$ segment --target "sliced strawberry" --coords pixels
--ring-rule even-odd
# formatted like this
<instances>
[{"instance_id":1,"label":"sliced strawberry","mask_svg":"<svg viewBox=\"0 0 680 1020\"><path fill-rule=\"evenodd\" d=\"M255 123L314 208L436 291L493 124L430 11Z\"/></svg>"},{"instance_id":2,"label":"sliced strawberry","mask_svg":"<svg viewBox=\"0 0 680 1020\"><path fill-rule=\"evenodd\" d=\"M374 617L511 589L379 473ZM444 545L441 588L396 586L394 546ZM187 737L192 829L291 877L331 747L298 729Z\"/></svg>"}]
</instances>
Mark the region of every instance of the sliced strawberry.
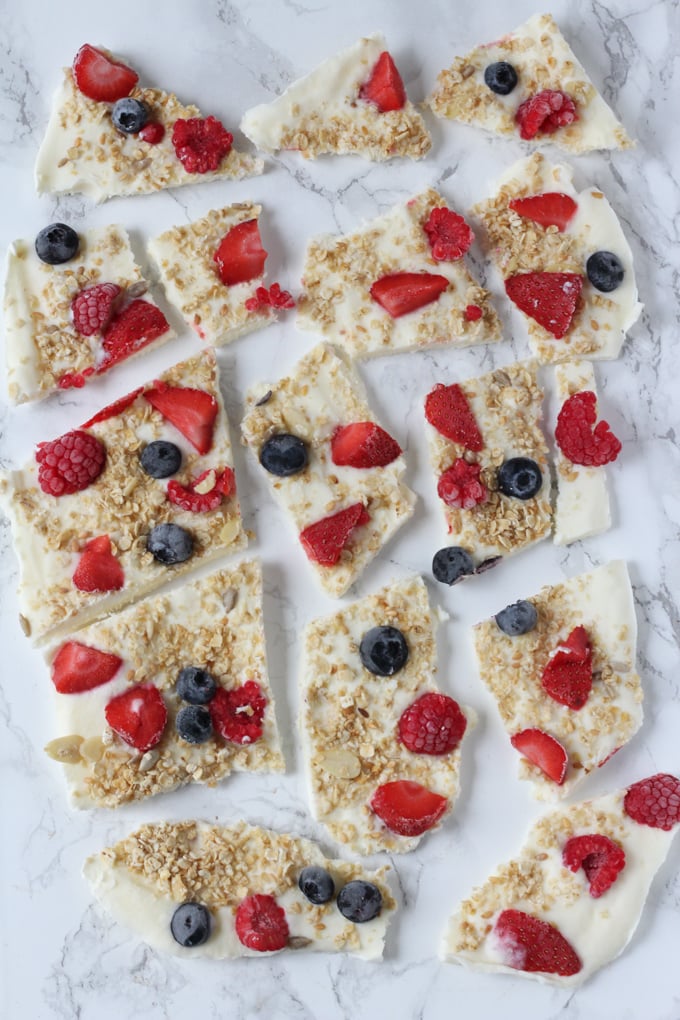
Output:
<instances>
[{"instance_id":1,"label":"sliced strawberry","mask_svg":"<svg viewBox=\"0 0 680 1020\"><path fill-rule=\"evenodd\" d=\"M384 50L380 55L372 70L370 78L361 87L359 93L360 98L375 105L381 113L402 109L407 99L402 79L390 53Z\"/></svg>"},{"instance_id":2,"label":"sliced strawberry","mask_svg":"<svg viewBox=\"0 0 680 1020\"><path fill-rule=\"evenodd\" d=\"M51 677L57 692L65 694L74 694L92 689L108 682L113 678L124 661L116 655L74 641L70 641L62 645L52 663Z\"/></svg>"},{"instance_id":3,"label":"sliced strawberry","mask_svg":"<svg viewBox=\"0 0 680 1020\"><path fill-rule=\"evenodd\" d=\"M562 976L571 976L580 972L583 965L574 949L556 926L527 913L518 910L510 909L501 912L496 921L493 931L505 954L505 964L511 968L528 972L537 972L555 974Z\"/></svg>"},{"instance_id":4,"label":"sliced strawberry","mask_svg":"<svg viewBox=\"0 0 680 1020\"><path fill-rule=\"evenodd\" d=\"M402 451L399 445L387 432L374 422L366 421L338 427L331 438L331 456L333 463L339 466L351 466L357 468L369 468L386 466L400 456Z\"/></svg>"},{"instance_id":5,"label":"sliced strawberry","mask_svg":"<svg viewBox=\"0 0 680 1020\"><path fill-rule=\"evenodd\" d=\"M147 752L160 741L167 721L167 710L161 693L152 683L134 685L124 692L110 700L105 708L105 715L108 725L127 743L141 752Z\"/></svg>"},{"instance_id":6,"label":"sliced strawberry","mask_svg":"<svg viewBox=\"0 0 680 1020\"><path fill-rule=\"evenodd\" d=\"M306 527L300 534L300 540L309 559L324 566L332 566L338 563L345 547L349 541L354 529L368 523L370 516L363 503L358 502Z\"/></svg>"},{"instance_id":7,"label":"sliced strawberry","mask_svg":"<svg viewBox=\"0 0 680 1020\"><path fill-rule=\"evenodd\" d=\"M434 826L448 808L448 799L411 780L397 780L379 786L370 798L370 807L391 831L404 836L418 836Z\"/></svg>"},{"instance_id":8,"label":"sliced strawberry","mask_svg":"<svg viewBox=\"0 0 680 1020\"><path fill-rule=\"evenodd\" d=\"M75 82L80 92L92 100L112 103L129 95L136 84L139 77L135 71L120 62L116 61L100 50L86 43L79 50L75 56L72 69Z\"/></svg>"},{"instance_id":9,"label":"sliced strawberry","mask_svg":"<svg viewBox=\"0 0 680 1020\"><path fill-rule=\"evenodd\" d=\"M515 275L505 280L505 288L508 296L518 308L544 328L556 339L562 339L570 329L583 286L583 278L580 274L552 272L533 272Z\"/></svg>"},{"instance_id":10,"label":"sliced strawberry","mask_svg":"<svg viewBox=\"0 0 680 1020\"><path fill-rule=\"evenodd\" d=\"M201 455L206 453L211 449L215 422L219 409L216 399L210 394L202 390L186 387L170 386L161 381L156 381L153 387L145 391L144 396L159 413L173 425L195 448Z\"/></svg>"},{"instance_id":11,"label":"sliced strawberry","mask_svg":"<svg viewBox=\"0 0 680 1020\"><path fill-rule=\"evenodd\" d=\"M288 942L289 932L285 912L270 894L255 894L247 897L238 906L235 917L235 929L240 942L248 948L261 952L269 952L283 949Z\"/></svg>"},{"instance_id":12,"label":"sliced strawberry","mask_svg":"<svg viewBox=\"0 0 680 1020\"><path fill-rule=\"evenodd\" d=\"M217 509L224 498L227 498L235 492L235 478L233 470L227 467L222 471L208 469L202 473L187 487L174 480L169 481L167 489L167 497L170 502L190 512L207 512Z\"/></svg>"},{"instance_id":13,"label":"sliced strawberry","mask_svg":"<svg viewBox=\"0 0 680 1020\"><path fill-rule=\"evenodd\" d=\"M545 775L559 785L563 783L566 775L568 763L568 755L561 743L552 736L544 731L536 728L530 728L517 733L511 737L512 746L531 762L543 771Z\"/></svg>"},{"instance_id":14,"label":"sliced strawberry","mask_svg":"<svg viewBox=\"0 0 680 1020\"><path fill-rule=\"evenodd\" d=\"M75 587L82 591L91 592L104 592L122 589L124 585L124 574L123 569L112 551L109 535L103 535L90 540L84 547L72 578Z\"/></svg>"},{"instance_id":15,"label":"sliced strawberry","mask_svg":"<svg viewBox=\"0 0 680 1020\"><path fill-rule=\"evenodd\" d=\"M543 671L541 682L543 688L550 697L573 710L579 710L585 705L592 687L592 649L588 633L584 627L580 626L573 629L566 640L549 659Z\"/></svg>"},{"instance_id":16,"label":"sliced strawberry","mask_svg":"<svg viewBox=\"0 0 680 1020\"><path fill-rule=\"evenodd\" d=\"M97 369L97 374L103 373L119 362L132 356L169 330L169 324L158 307L141 299L135 299L114 317L103 333L102 344L104 356Z\"/></svg>"},{"instance_id":17,"label":"sliced strawberry","mask_svg":"<svg viewBox=\"0 0 680 1020\"><path fill-rule=\"evenodd\" d=\"M509 203L509 207L519 215L545 227L556 226L560 232L564 231L576 212L578 207L574 199L564 193L554 192L548 192L519 199L512 199Z\"/></svg>"},{"instance_id":18,"label":"sliced strawberry","mask_svg":"<svg viewBox=\"0 0 680 1020\"><path fill-rule=\"evenodd\" d=\"M482 451L484 445L479 428L465 393L458 384L445 385L437 384L427 397L425 403L425 418L440 434L474 452Z\"/></svg>"},{"instance_id":19,"label":"sliced strawberry","mask_svg":"<svg viewBox=\"0 0 680 1020\"><path fill-rule=\"evenodd\" d=\"M393 319L419 309L437 300L449 285L448 279L442 275L426 273L396 273L385 276L374 282L370 289L371 296Z\"/></svg>"},{"instance_id":20,"label":"sliced strawberry","mask_svg":"<svg viewBox=\"0 0 680 1020\"><path fill-rule=\"evenodd\" d=\"M226 740L241 745L252 744L260 739L263 731L262 724L267 701L260 686L252 679L239 687L227 690L220 686L209 704L209 708L214 729Z\"/></svg>"},{"instance_id":21,"label":"sliced strawberry","mask_svg":"<svg viewBox=\"0 0 680 1020\"><path fill-rule=\"evenodd\" d=\"M621 846L608 837L601 834L587 834L570 838L563 848L562 859L564 866L576 873L582 867L589 884L589 892L592 898L598 898L612 886L625 866L626 860L625 853Z\"/></svg>"},{"instance_id":22,"label":"sliced strawberry","mask_svg":"<svg viewBox=\"0 0 680 1020\"><path fill-rule=\"evenodd\" d=\"M225 235L213 257L222 283L229 286L249 281L262 275L268 253L263 249L257 219L252 219L236 225Z\"/></svg>"},{"instance_id":23,"label":"sliced strawberry","mask_svg":"<svg viewBox=\"0 0 680 1020\"><path fill-rule=\"evenodd\" d=\"M131 392L106 406L89 419L80 428L88 428L95 424L115 416L119 414L132 404L143 390L143 386L131 391Z\"/></svg>"}]
</instances>

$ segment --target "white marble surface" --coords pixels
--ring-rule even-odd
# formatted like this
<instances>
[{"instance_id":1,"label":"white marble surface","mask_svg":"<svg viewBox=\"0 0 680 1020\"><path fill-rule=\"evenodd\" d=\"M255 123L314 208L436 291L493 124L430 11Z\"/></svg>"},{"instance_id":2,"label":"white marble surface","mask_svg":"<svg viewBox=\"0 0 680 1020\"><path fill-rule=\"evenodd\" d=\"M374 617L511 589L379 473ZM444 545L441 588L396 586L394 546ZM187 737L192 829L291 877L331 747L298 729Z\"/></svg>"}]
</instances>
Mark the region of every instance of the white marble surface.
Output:
<instances>
[{"instance_id":1,"label":"white marble surface","mask_svg":"<svg viewBox=\"0 0 680 1020\"><path fill-rule=\"evenodd\" d=\"M94 906L79 871L84 857L143 820L197 816L210 820L245 819L324 839L308 814L294 729L299 634L306 619L332 605L322 597L253 465L239 452L236 466L247 524L258 533L251 550L264 557L269 656L289 768L283 778L238 777L214 791L193 788L113 813L75 814L68 809L58 768L40 750L53 734L49 677L19 630L15 593L17 566L6 521L0 526L1 780L0 1015L7 1020L197 1017L342 1020L446 1018L529 1020L597 1018L676 1020L680 1013L677 955L680 844L657 878L639 929L623 956L575 993L536 986L519 978L477 975L437 961L437 947L449 911L498 860L513 854L539 808L515 777L516 759L474 669L468 626L518 597L616 555L629 558L640 615L639 661L646 688L646 724L631 744L581 789L594 795L658 770L680 772L677 596L680 573L680 457L676 443L678 222L677 53L680 43L677 9L665 0L640 5L632 0L555 0L553 11L577 53L639 144L634 152L577 159L577 184L599 183L621 216L634 250L645 314L633 330L619 361L599 368L599 387L611 424L624 441L623 455L610 471L615 524L610 533L563 551L546 543L461 588L443 589L429 579L432 598L452 615L441 631L441 684L479 713L480 723L464 754L463 794L453 817L413 855L393 861L402 910L390 934L385 962L371 966L340 956L285 955L226 964L179 961L148 950ZM81 199L36 199L31 169L60 70L85 40L125 54L147 82L169 87L235 127L244 109L273 95L325 56L376 28L384 32L414 100L424 98L438 70L478 41L494 39L538 9L533 0L460 2L445 0L366 0L361 4L311 0L164 0L163 4L123 0L107 6L78 0L4 0L0 100L0 248L60 217L82 226L120 221L141 241L152 232L202 214L214 205L250 198L263 202L270 274L295 291L305 240L312 232L343 229L432 183L462 210L484 194L489 181L522 153L520 143L493 139L470 128L431 121L433 153L421 164L370 165L356 158L305 163L293 154L269 160L263 178L91 206ZM417 515L360 581L359 595L410 569L428 573L432 554L445 537L427 465L420 413L422 395L442 373L461 377L528 353L523 322L500 300L508 340L493 349L411 355L372 363L363 370L379 413L408 451L411 483L421 496ZM71 428L86 412L197 348L184 329L177 341L109 377L98 387L14 412L1 405L1 466L23 461L35 442ZM315 341L288 322L241 340L219 356L228 373L228 410L237 422L245 387L266 369L278 375Z\"/></svg>"}]
</instances>

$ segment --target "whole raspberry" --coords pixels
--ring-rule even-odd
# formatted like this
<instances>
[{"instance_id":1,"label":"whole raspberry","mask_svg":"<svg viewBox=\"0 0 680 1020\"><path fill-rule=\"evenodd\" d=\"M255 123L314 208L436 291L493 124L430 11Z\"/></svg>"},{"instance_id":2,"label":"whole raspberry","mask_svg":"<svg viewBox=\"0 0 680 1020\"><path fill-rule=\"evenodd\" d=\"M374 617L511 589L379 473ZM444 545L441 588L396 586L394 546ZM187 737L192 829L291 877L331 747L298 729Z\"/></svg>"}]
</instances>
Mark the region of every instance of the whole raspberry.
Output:
<instances>
[{"instance_id":1,"label":"whole raspberry","mask_svg":"<svg viewBox=\"0 0 680 1020\"><path fill-rule=\"evenodd\" d=\"M251 679L240 687L229 690L219 688L210 703L209 707L214 729L226 740L243 745L255 743L262 735L262 722L267 701L259 685Z\"/></svg>"},{"instance_id":2,"label":"whole raspberry","mask_svg":"<svg viewBox=\"0 0 680 1020\"><path fill-rule=\"evenodd\" d=\"M121 291L120 287L111 283L100 283L79 292L72 301L71 308L75 327L81 335L90 336L104 331L112 316L114 304Z\"/></svg>"},{"instance_id":3,"label":"whole raspberry","mask_svg":"<svg viewBox=\"0 0 680 1020\"><path fill-rule=\"evenodd\" d=\"M416 753L440 756L450 753L459 743L465 732L467 720L456 701L448 696L433 691L424 694L405 710L401 716L398 725L399 740L409 750Z\"/></svg>"},{"instance_id":4,"label":"whole raspberry","mask_svg":"<svg viewBox=\"0 0 680 1020\"><path fill-rule=\"evenodd\" d=\"M250 949L261 952L269 952L283 949L287 944L289 933L285 912L270 894L255 894L247 897L238 906L235 917L235 926L237 935L241 943Z\"/></svg>"},{"instance_id":5,"label":"whole raspberry","mask_svg":"<svg viewBox=\"0 0 680 1020\"><path fill-rule=\"evenodd\" d=\"M222 159L230 152L233 141L233 137L215 116L203 118L178 119L173 126L172 142L176 155L188 173L204 173L217 170Z\"/></svg>"},{"instance_id":6,"label":"whole raspberry","mask_svg":"<svg viewBox=\"0 0 680 1020\"><path fill-rule=\"evenodd\" d=\"M523 102L517 110L515 119L520 129L521 138L527 140L533 139L539 132L543 134L552 134L560 128L579 120L579 116L576 105L571 96L559 90L543 90Z\"/></svg>"},{"instance_id":7,"label":"whole raspberry","mask_svg":"<svg viewBox=\"0 0 680 1020\"><path fill-rule=\"evenodd\" d=\"M658 774L631 785L624 798L624 811L633 820L641 824L668 831L680 822L680 779L668 774Z\"/></svg>"},{"instance_id":8,"label":"whole raspberry","mask_svg":"<svg viewBox=\"0 0 680 1020\"><path fill-rule=\"evenodd\" d=\"M610 888L626 864L625 853L621 846L608 837L600 834L587 834L570 838L563 848L562 859L564 866L576 873L582 867L589 883L589 892L591 897L598 898Z\"/></svg>"},{"instance_id":9,"label":"whole raspberry","mask_svg":"<svg viewBox=\"0 0 680 1020\"><path fill-rule=\"evenodd\" d=\"M433 209L423 227L428 239L433 258L438 261L455 261L461 258L469 249L474 239L474 234L462 216L444 207Z\"/></svg>"},{"instance_id":10,"label":"whole raspberry","mask_svg":"<svg viewBox=\"0 0 680 1020\"><path fill-rule=\"evenodd\" d=\"M470 463L459 457L440 477L437 490L439 496L447 506L469 510L486 502L488 495L488 490L480 478L481 467L479 463Z\"/></svg>"},{"instance_id":11,"label":"whole raspberry","mask_svg":"<svg viewBox=\"0 0 680 1020\"><path fill-rule=\"evenodd\" d=\"M589 466L601 466L614 461L622 448L622 444L611 431L608 423L604 420L595 425L597 417L595 392L583 391L571 395L564 403L559 413L555 430L555 439L559 448L566 458L575 464Z\"/></svg>"},{"instance_id":12,"label":"whole raspberry","mask_svg":"<svg viewBox=\"0 0 680 1020\"><path fill-rule=\"evenodd\" d=\"M85 489L96 479L103 470L106 458L106 448L97 438L82 430L74 430L50 442L40 443L35 457L39 465L38 482L43 492L56 496L71 494Z\"/></svg>"}]
</instances>

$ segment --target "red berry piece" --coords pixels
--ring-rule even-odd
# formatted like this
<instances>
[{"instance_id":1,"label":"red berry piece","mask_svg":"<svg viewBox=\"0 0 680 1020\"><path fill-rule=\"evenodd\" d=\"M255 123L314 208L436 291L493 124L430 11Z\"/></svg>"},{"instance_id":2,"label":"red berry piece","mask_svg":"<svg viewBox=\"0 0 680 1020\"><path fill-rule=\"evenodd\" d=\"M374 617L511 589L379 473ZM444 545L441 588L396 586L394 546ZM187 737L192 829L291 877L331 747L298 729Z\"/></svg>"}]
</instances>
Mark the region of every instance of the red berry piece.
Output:
<instances>
[{"instance_id":1,"label":"red berry piece","mask_svg":"<svg viewBox=\"0 0 680 1020\"><path fill-rule=\"evenodd\" d=\"M550 697L571 709L578 711L585 705L592 687L592 648L588 634L584 627L580 626L573 629L564 643L552 654L544 668L541 681L543 688Z\"/></svg>"},{"instance_id":2,"label":"red berry piece","mask_svg":"<svg viewBox=\"0 0 680 1020\"><path fill-rule=\"evenodd\" d=\"M510 909L501 912L496 921L494 928L494 933L506 955L505 964L511 968L528 972L537 972L555 974L566 977L579 973L583 965L576 952L556 926L527 913L518 910Z\"/></svg>"},{"instance_id":3,"label":"red berry piece","mask_svg":"<svg viewBox=\"0 0 680 1020\"><path fill-rule=\"evenodd\" d=\"M81 591L90 592L104 592L122 589L124 585L124 574L123 569L112 551L111 542L108 535L103 535L90 540L85 546L72 578L75 587Z\"/></svg>"},{"instance_id":4,"label":"red berry piece","mask_svg":"<svg viewBox=\"0 0 680 1020\"><path fill-rule=\"evenodd\" d=\"M481 465L477 463L470 463L459 457L439 478L437 490L439 496L446 505L450 507L469 510L485 503L488 497L488 490L480 478Z\"/></svg>"},{"instance_id":5,"label":"red berry piece","mask_svg":"<svg viewBox=\"0 0 680 1020\"><path fill-rule=\"evenodd\" d=\"M57 497L84 490L98 478L104 468L106 457L106 447L97 438L82 430L74 430L52 441L38 444L36 459L39 466L38 482L43 492Z\"/></svg>"},{"instance_id":6,"label":"red berry piece","mask_svg":"<svg viewBox=\"0 0 680 1020\"><path fill-rule=\"evenodd\" d=\"M517 110L515 119L520 131L521 138L525 140L533 139L537 134L550 134L579 120L577 107L572 97L560 90L544 90L524 101Z\"/></svg>"},{"instance_id":7,"label":"red berry piece","mask_svg":"<svg viewBox=\"0 0 680 1020\"><path fill-rule=\"evenodd\" d=\"M132 356L168 331L170 327L165 317L158 307L141 299L135 299L115 316L103 333L102 343L104 356L97 370L98 375L103 373L119 362Z\"/></svg>"},{"instance_id":8,"label":"red berry piece","mask_svg":"<svg viewBox=\"0 0 680 1020\"><path fill-rule=\"evenodd\" d=\"M122 397L103 408L83 424L82 428L88 428L95 424L115 416L121 413L134 402L137 397L143 392L143 387L139 387L128 394Z\"/></svg>"},{"instance_id":9,"label":"red berry piece","mask_svg":"<svg viewBox=\"0 0 680 1020\"><path fill-rule=\"evenodd\" d=\"M455 261L461 258L469 249L474 240L474 234L462 216L443 206L432 210L423 228L427 236L433 258L438 261Z\"/></svg>"},{"instance_id":10,"label":"red berry piece","mask_svg":"<svg viewBox=\"0 0 680 1020\"><path fill-rule=\"evenodd\" d=\"M267 253L262 245L257 218L236 225L225 235L213 257L218 269L219 276L223 284L230 286L249 281L263 274Z\"/></svg>"},{"instance_id":11,"label":"red berry piece","mask_svg":"<svg viewBox=\"0 0 680 1020\"><path fill-rule=\"evenodd\" d=\"M509 203L509 208L522 217L533 221L544 227L555 226L559 232L563 232L574 216L578 207L574 199L564 193L554 192L549 192L518 199L512 199Z\"/></svg>"},{"instance_id":12,"label":"red berry piece","mask_svg":"<svg viewBox=\"0 0 680 1020\"><path fill-rule=\"evenodd\" d=\"M202 390L186 387L170 386L161 381L156 381L153 387L144 392L145 399L189 441L200 454L205 454L211 449L215 422L219 411L218 403L212 395Z\"/></svg>"},{"instance_id":13,"label":"red berry piece","mask_svg":"<svg viewBox=\"0 0 680 1020\"><path fill-rule=\"evenodd\" d=\"M591 897L598 898L611 887L626 864L625 852L618 843L601 834L588 834L570 838L563 847L562 860L565 867L576 873L582 867L589 883L589 892Z\"/></svg>"},{"instance_id":14,"label":"red berry piece","mask_svg":"<svg viewBox=\"0 0 680 1020\"><path fill-rule=\"evenodd\" d=\"M250 745L262 737L262 723L267 702L260 686L254 681L250 680L238 688L226 689L219 687L209 704L209 708L214 729L218 733L226 740L241 745Z\"/></svg>"},{"instance_id":15,"label":"red berry piece","mask_svg":"<svg viewBox=\"0 0 680 1020\"><path fill-rule=\"evenodd\" d=\"M128 744L141 752L146 752L155 746L161 739L167 720L167 710L161 693L152 683L134 685L107 703L105 710L107 724Z\"/></svg>"},{"instance_id":16,"label":"red berry piece","mask_svg":"<svg viewBox=\"0 0 680 1020\"><path fill-rule=\"evenodd\" d=\"M361 86L358 97L376 106L381 113L402 109L406 102L407 98L403 82L396 66L389 52L384 51L380 55L372 70L370 78Z\"/></svg>"},{"instance_id":17,"label":"red berry piece","mask_svg":"<svg viewBox=\"0 0 680 1020\"><path fill-rule=\"evenodd\" d=\"M149 144L155 145L161 142L165 135L165 127L160 122L150 122L145 125L138 134L138 138Z\"/></svg>"},{"instance_id":18,"label":"red berry piece","mask_svg":"<svg viewBox=\"0 0 680 1020\"><path fill-rule=\"evenodd\" d=\"M673 775L660 773L633 784L627 791L624 800L624 811L631 818L640 824L668 831L680 822L680 780Z\"/></svg>"},{"instance_id":19,"label":"red berry piece","mask_svg":"<svg viewBox=\"0 0 680 1020\"><path fill-rule=\"evenodd\" d=\"M464 319L467 321L478 321L483 315L483 310L479 306L472 304L466 306L464 313Z\"/></svg>"},{"instance_id":20,"label":"red berry piece","mask_svg":"<svg viewBox=\"0 0 680 1020\"><path fill-rule=\"evenodd\" d=\"M240 942L248 948L260 952L269 952L281 950L287 945L289 933L285 912L271 895L255 894L249 896L239 904L235 917L235 929Z\"/></svg>"},{"instance_id":21,"label":"red berry piece","mask_svg":"<svg viewBox=\"0 0 680 1020\"><path fill-rule=\"evenodd\" d=\"M57 691L64 694L74 694L93 689L110 681L115 675L124 661L116 655L70 640L60 647L52 663L51 675L52 681Z\"/></svg>"},{"instance_id":22,"label":"red berry piece","mask_svg":"<svg viewBox=\"0 0 680 1020\"><path fill-rule=\"evenodd\" d=\"M459 745L467 726L467 719L454 699L440 693L429 692L422 695L402 713L398 725L399 740L410 752L439 756L450 753Z\"/></svg>"},{"instance_id":23,"label":"red berry piece","mask_svg":"<svg viewBox=\"0 0 680 1020\"><path fill-rule=\"evenodd\" d=\"M365 468L382 467L388 465L401 455L402 451L398 443L383 429L373 422L358 422L345 426L337 427L331 439L331 459L337 466L349 466L357 468Z\"/></svg>"},{"instance_id":24,"label":"red berry piece","mask_svg":"<svg viewBox=\"0 0 680 1020\"><path fill-rule=\"evenodd\" d=\"M362 502L350 506L308 526L300 534L300 540L309 559L324 566L334 566L339 560L355 529L369 522L370 516Z\"/></svg>"},{"instance_id":25,"label":"red berry piece","mask_svg":"<svg viewBox=\"0 0 680 1020\"><path fill-rule=\"evenodd\" d=\"M215 116L203 118L178 119L173 126L172 143L177 157L187 172L201 174L217 170L223 158L227 156L231 150L233 137Z\"/></svg>"},{"instance_id":26,"label":"red berry piece","mask_svg":"<svg viewBox=\"0 0 680 1020\"><path fill-rule=\"evenodd\" d=\"M370 288L371 296L393 319L419 309L437 300L449 285L448 278L437 274L421 273L396 273L380 278Z\"/></svg>"},{"instance_id":27,"label":"red berry piece","mask_svg":"<svg viewBox=\"0 0 680 1020\"><path fill-rule=\"evenodd\" d=\"M138 75L132 69L121 63L114 60L103 52L86 43L79 50L74 59L72 70L75 82L80 92L92 100L112 103L129 95L138 80Z\"/></svg>"},{"instance_id":28,"label":"red berry piece","mask_svg":"<svg viewBox=\"0 0 680 1020\"><path fill-rule=\"evenodd\" d=\"M289 309L295 307L295 301L292 296L288 291L282 290L278 283L273 283L269 289L262 286L257 288L254 296L246 300L245 306L248 311L256 311L262 308L268 307L285 309Z\"/></svg>"},{"instance_id":29,"label":"red berry piece","mask_svg":"<svg viewBox=\"0 0 680 1020\"><path fill-rule=\"evenodd\" d=\"M516 734L511 737L511 745L533 764L537 766L545 775L559 785L563 783L566 775L568 763L568 755L562 744L549 734L537 728L528 728Z\"/></svg>"},{"instance_id":30,"label":"red berry piece","mask_svg":"<svg viewBox=\"0 0 680 1020\"><path fill-rule=\"evenodd\" d=\"M210 469L206 470L193 481L190 486L185 486L174 480L169 481L167 489L167 496L170 502L185 510L196 513L208 512L217 509L224 499L232 495L236 489L234 472L228 467L221 471Z\"/></svg>"},{"instance_id":31,"label":"red berry piece","mask_svg":"<svg viewBox=\"0 0 680 1020\"><path fill-rule=\"evenodd\" d=\"M437 823L447 809L448 801L445 797L435 793L419 783L408 780L397 780L379 786L373 794L370 801L370 807L389 829L396 834L409 837L418 836L430 829Z\"/></svg>"},{"instance_id":32,"label":"red berry piece","mask_svg":"<svg viewBox=\"0 0 680 1020\"><path fill-rule=\"evenodd\" d=\"M80 291L72 301L71 308L75 327L81 335L90 336L104 331L112 316L115 302L121 291L120 287L111 283L101 283Z\"/></svg>"},{"instance_id":33,"label":"red berry piece","mask_svg":"<svg viewBox=\"0 0 680 1020\"><path fill-rule=\"evenodd\" d=\"M597 414L596 408L597 400L595 393L591 391L583 391L571 395L563 404L558 416L555 432L555 440L563 455L574 464L590 466L600 466L615 461L622 448L622 444L612 432L607 421L600 421L596 426Z\"/></svg>"},{"instance_id":34,"label":"red berry piece","mask_svg":"<svg viewBox=\"0 0 680 1020\"><path fill-rule=\"evenodd\" d=\"M94 367L89 367L80 372L66 372L58 379L58 387L62 389L77 388L83 388L87 382L87 378L94 374Z\"/></svg>"},{"instance_id":35,"label":"red berry piece","mask_svg":"<svg viewBox=\"0 0 680 1020\"><path fill-rule=\"evenodd\" d=\"M571 327L582 289L583 279L581 275L572 273L533 272L512 276L505 281L505 288L508 296L518 308L544 328L556 339L563 339Z\"/></svg>"},{"instance_id":36,"label":"red berry piece","mask_svg":"<svg viewBox=\"0 0 680 1020\"><path fill-rule=\"evenodd\" d=\"M480 431L466 395L458 384L449 385L437 384L427 397L425 403L425 418L440 434L474 452L482 451L484 445Z\"/></svg>"}]
</instances>

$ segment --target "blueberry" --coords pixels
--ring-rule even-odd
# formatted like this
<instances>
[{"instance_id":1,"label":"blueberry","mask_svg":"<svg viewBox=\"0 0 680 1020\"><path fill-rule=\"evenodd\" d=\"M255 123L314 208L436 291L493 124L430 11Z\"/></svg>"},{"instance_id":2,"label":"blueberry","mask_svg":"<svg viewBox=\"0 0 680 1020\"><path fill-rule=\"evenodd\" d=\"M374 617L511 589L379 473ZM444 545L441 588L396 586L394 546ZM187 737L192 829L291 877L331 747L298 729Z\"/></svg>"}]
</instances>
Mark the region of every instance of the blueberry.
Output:
<instances>
[{"instance_id":1,"label":"blueberry","mask_svg":"<svg viewBox=\"0 0 680 1020\"><path fill-rule=\"evenodd\" d=\"M173 443L165 440L158 440L147 444L142 451L140 458L141 465L146 474L157 479L169 477L175 474L181 466L182 456L180 449Z\"/></svg>"},{"instance_id":2,"label":"blueberry","mask_svg":"<svg viewBox=\"0 0 680 1020\"><path fill-rule=\"evenodd\" d=\"M270 473L280 477L287 477L303 471L308 462L308 454L307 447L303 440L296 436L286 433L279 433L270 437L263 445L260 452L260 463Z\"/></svg>"},{"instance_id":3,"label":"blueberry","mask_svg":"<svg viewBox=\"0 0 680 1020\"><path fill-rule=\"evenodd\" d=\"M189 743L200 744L208 740L212 733L212 723L210 711L205 706L188 704L179 710L175 722L177 732L180 737Z\"/></svg>"},{"instance_id":4,"label":"blueberry","mask_svg":"<svg viewBox=\"0 0 680 1020\"><path fill-rule=\"evenodd\" d=\"M484 75L485 84L495 93L501 95L507 95L513 91L517 84L518 80L518 76L514 67L509 62L501 61L489 65L485 68Z\"/></svg>"},{"instance_id":5,"label":"blueberry","mask_svg":"<svg viewBox=\"0 0 680 1020\"><path fill-rule=\"evenodd\" d=\"M175 689L178 696L183 700L193 705L205 705L211 701L217 691L217 684L214 678L207 670L193 666L182 668L178 676Z\"/></svg>"},{"instance_id":6,"label":"blueberry","mask_svg":"<svg viewBox=\"0 0 680 1020\"><path fill-rule=\"evenodd\" d=\"M379 889L372 883L362 880L354 880L347 883L340 891L337 900L338 907L343 916L354 923L362 923L370 921L380 914L382 906L382 896Z\"/></svg>"},{"instance_id":7,"label":"blueberry","mask_svg":"<svg viewBox=\"0 0 680 1020\"><path fill-rule=\"evenodd\" d=\"M142 101L132 98L122 98L115 102L111 114L113 123L117 130L125 134L136 134L146 125L150 117L149 107Z\"/></svg>"},{"instance_id":8,"label":"blueberry","mask_svg":"<svg viewBox=\"0 0 680 1020\"><path fill-rule=\"evenodd\" d=\"M332 877L326 869L318 866L308 866L301 871L298 881L298 885L303 894L311 903L319 905L328 902L334 897L335 887Z\"/></svg>"},{"instance_id":9,"label":"blueberry","mask_svg":"<svg viewBox=\"0 0 680 1020\"><path fill-rule=\"evenodd\" d=\"M153 527L147 538L147 549L153 555L155 559L164 564L171 565L184 562L191 557L193 550L193 537L187 530L173 523L164 523Z\"/></svg>"},{"instance_id":10,"label":"blueberry","mask_svg":"<svg viewBox=\"0 0 680 1020\"><path fill-rule=\"evenodd\" d=\"M210 938L212 921L210 913L204 905L194 902L186 902L177 907L173 914L170 924L171 933L176 942L184 947L191 948L204 944Z\"/></svg>"},{"instance_id":11,"label":"blueberry","mask_svg":"<svg viewBox=\"0 0 680 1020\"><path fill-rule=\"evenodd\" d=\"M391 626L379 626L371 629L363 635L359 648L361 660L366 669L378 676L391 676L403 668L408 658L409 652L408 646L403 634L399 629Z\"/></svg>"},{"instance_id":12,"label":"blueberry","mask_svg":"<svg viewBox=\"0 0 680 1020\"><path fill-rule=\"evenodd\" d=\"M35 244L35 249L39 259L43 262L50 265L58 265L69 261L76 256L79 250L79 237L74 229L63 223L52 223L40 231L36 237Z\"/></svg>"},{"instance_id":13,"label":"blueberry","mask_svg":"<svg viewBox=\"0 0 680 1020\"><path fill-rule=\"evenodd\" d=\"M500 611L495 617L496 622L500 630L507 635L512 637L522 635L534 629L537 623L538 615L535 607L530 601L520 600Z\"/></svg>"},{"instance_id":14,"label":"blueberry","mask_svg":"<svg viewBox=\"0 0 680 1020\"><path fill-rule=\"evenodd\" d=\"M475 567L472 559L468 552L462 548L453 546L440 549L433 558L432 569L435 579L447 585L452 585L457 583L467 576L475 573Z\"/></svg>"},{"instance_id":15,"label":"blueberry","mask_svg":"<svg viewBox=\"0 0 680 1020\"><path fill-rule=\"evenodd\" d=\"M599 291L607 293L617 289L621 284L624 278L624 268L619 258L611 252L605 251L597 251L589 257L586 263L586 270L588 278L593 286Z\"/></svg>"},{"instance_id":16,"label":"blueberry","mask_svg":"<svg viewBox=\"0 0 680 1020\"><path fill-rule=\"evenodd\" d=\"M504 495L524 500L528 500L536 495L542 486L542 473L538 465L534 460L524 457L515 457L505 461L498 471L497 478L498 487Z\"/></svg>"}]
</instances>

